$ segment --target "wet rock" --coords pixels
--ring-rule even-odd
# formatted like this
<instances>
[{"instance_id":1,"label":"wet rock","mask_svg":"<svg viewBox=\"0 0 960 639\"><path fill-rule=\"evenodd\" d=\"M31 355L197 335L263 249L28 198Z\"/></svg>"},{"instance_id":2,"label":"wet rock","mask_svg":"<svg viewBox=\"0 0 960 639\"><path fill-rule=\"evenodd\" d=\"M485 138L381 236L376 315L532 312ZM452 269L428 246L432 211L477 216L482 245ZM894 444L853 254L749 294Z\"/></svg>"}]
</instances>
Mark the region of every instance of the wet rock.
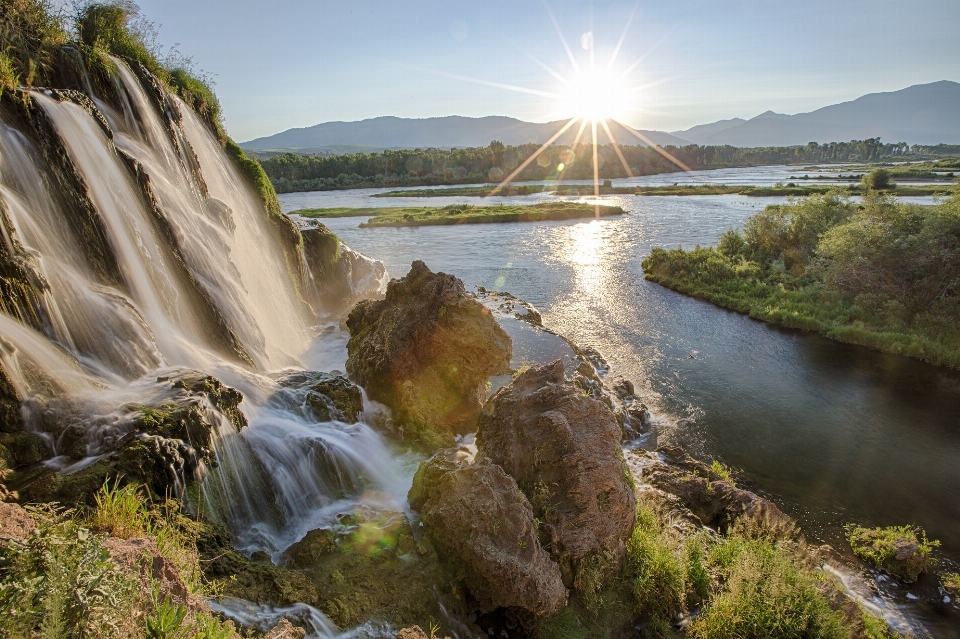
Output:
<instances>
[{"instance_id":1,"label":"wet rock","mask_svg":"<svg viewBox=\"0 0 960 639\"><path fill-rule=\"evenodd\" d=\"M382 262L367 257L350 249L329 228L315 220L302 220L297 224L303 239L304 254L309 273L305 286L305 296L318 314L341 315L360 299L370 299L380 294L382 283L386 276L386 270Z\"/></svg>"},{"instance_id":2,"label":"wet rock","mask_svg":"<svg viewBox=\"0 0 960 639\"><path fill-rule=\"evenodd\" d=\"M279 380L281 385L298 392L293 393L285 400L298 403L309 417L321 422L336 420L348 423L357 423L363 410L363 401L361 389L344 377L323 372L305 371L289 374Z\"/></svg>"},{"instance_id":3,"label":"wet rock","mask_svg":"<svg viewBox=\"0 0 960 639\"><path fill-rule=\"evenodd\" d=\"M705 524L724 532L740 518L745 516L757 519L772 527L787 525L791 520L774 503L749 491L738 488L718 474L708 465L691 457L682 448L665 446L656 450L662 460L643 467L641 480L660 490L675 495Z\"/></svg>"},{"instance_id":4,"label":"wet rock","mask_svg":"<svg viewBox=\"0 0 960 639\"><path fill-rule=\"evenodd\" d=\"M281 619L274 628L265 634L263 639L304 639L306 636L306 631L302 628L294 626L286 619Z\"/></svg>"},{"instance_id":5,"label":"wet rock","mask_svg":"<svg viewBox=\"0 0 960 639\"><path fill-rule=\"evenodd\" d=\"M360 302L350 313L346 323L351 335L348 345L347 371L352 378L366 388L371 397L391 407L400 421L424 424L439 430L465 431L471 428L482 405L490 376L508 372L512 348L510 337L502 330L490 312L465 291L463 283L452 275L431 272L423 262L415 261L406 277L391 281L384 300Z\"/></svg>"},{"instance_id":6,"label":"wet rock","mask_svg":"<svg viewBox=\"0 0 960 639\"><path fill-rule=\"evenodd\" d=\"M427 499L437 492L437 486L447 473L466 467L472 460L468 462L455 459L451 459L449 455L443 454L447 451L442 451L426 462L421 462L415 475L408 496L408 500L411 508L416 511L420 510Z\"/></svg>"},{"instance_id":7,"label":"wet rock","mask_svg":"<svg viewBox=\"0 0 960 639\"><path fill-rule=\"evenodd\" d=\"M563 570L565 583L572 584L580 561L591 554L604 553L622 559L625 541L633 530L637 503L620 448L621 432L613 413L604 403L585 395L574 385L565 380L563 363L559 360L547 365L528 369L488 401L478 421L478 459L486 459L503 467L530 498L550 540L551 553Z\"/></svg>"},{"instance_id":8,"label":"wet rock","mask_svg":"<svg viewBox=\"0 0 960 639\"><path fill-rule=\"evenodd\" d=\"M537 536L532 507L513 479L498 466L488 463L478 463L445 473L432 486L422 505L420 513L426 533L440 557L466 585L472 596L487 608L518 607L538 616L549 616L557 613L566 605L568 593L562 582L559 568L541 546Z\"/></svg>"},{"instance_id":9,"label":"wet rock","mask_svg":"<svg viewBox=\"0 0 960 639\"><path fill-rule=\"evenodd\" d=\"M613 390L621 400L634 397L635 392L635 388L633 383L629 380L625 379L621 379L613 385Z\"/></svg>"},{"instance_id":10,"label":"wet rock","mask_svg":"<svg viewBox=\"0 0 960 639\"><path fill-rule=\"evenodd\" d=\"M308 568L314 565L325 555L337 550L335 531L328 529L315 529L310 531L299 541L290 546L284 554L284 563L295 568Z\"/></svg>"}]
</instances>

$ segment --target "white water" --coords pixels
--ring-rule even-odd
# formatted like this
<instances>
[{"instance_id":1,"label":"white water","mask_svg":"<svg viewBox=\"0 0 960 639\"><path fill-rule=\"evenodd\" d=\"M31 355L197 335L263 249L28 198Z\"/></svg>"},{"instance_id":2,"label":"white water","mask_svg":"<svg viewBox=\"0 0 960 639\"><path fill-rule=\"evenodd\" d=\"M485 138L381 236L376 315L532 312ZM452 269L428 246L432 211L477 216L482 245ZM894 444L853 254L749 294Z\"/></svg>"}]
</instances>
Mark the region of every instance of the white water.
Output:
<instances>
[{"instance_id":1,"label":"white water","mask_svg":"<svg viewBox=\"0 0 960 639\"><path fill-rule=\"evenodd\" d=\"M214 452L216 465L203 482L203 494L214 500L245 551L265 550L275 558L312 528L338 525L338 514L361 511L371 515L402 512L412 470L368 424L316 423L303 408L305 391L283 388L277 381L281 371L303 369L302 361L319 361L343 369L338 356L318 358L317 353L343 351L339 342L326 346L296 289L275 230L259 198L201 120L176 97L166 97L184 115L180 125L156 107L131 71L118 61L116 109L107 100L92 96L114 132L113 140L84 108L34 91L31 96L48 117L86 187L120 271L120 286L99 280L69 222L72 212L48 186L55 183L45 159L25 134L0 121L0 203L10 223L2 225L8 250L19 244L50 287L43 300L45 323L42 334L8 315L0 315L0 363L23 402L24 419L47 440L52 458L48 465L71 472L105 454L135 423L128 404L175 400L181 395L161 380L188 368L203 371L242 391L249 426L238 434L230 420L206 404L204 415L219 430ZM59 431L46 431L43 412L67 415L86 429L87 460L59 457ZM365 257L353 256L357 292L377 292L384 279ZM161 221L120 153L135 159L147 174ZM217 326L211 326L212 307L249 358L246 363L229 351Z\"/></svg>"}]
</instances>

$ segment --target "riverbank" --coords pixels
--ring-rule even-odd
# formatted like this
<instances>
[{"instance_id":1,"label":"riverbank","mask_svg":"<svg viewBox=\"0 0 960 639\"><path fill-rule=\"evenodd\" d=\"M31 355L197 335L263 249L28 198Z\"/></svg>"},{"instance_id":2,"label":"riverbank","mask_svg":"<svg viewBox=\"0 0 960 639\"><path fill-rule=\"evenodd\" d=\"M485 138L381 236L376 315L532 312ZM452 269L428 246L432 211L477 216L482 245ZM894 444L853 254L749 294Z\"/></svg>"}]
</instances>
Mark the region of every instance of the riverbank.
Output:
<instances>
[{"instance_id":1,"label":"riverbank","mask_svg":"<svg viewBox=\"0 0 960 639\"><path fill-rule=\"evenodd\" d=\"M804 199L797 203L770 207L747 221L743 233L730 231L720 238L718 248L668 249L655 247L642 264L646 278L661 285L772 324L803 330L812 330L837 341L861 345L955 369L960 368L960 326L958 319L957 258L960 254L960 219L956 197L933 207L900 204L885 196L872 195L859 208L835 194Z\"/></svg>"},{"instance_id":2,"label":"riverbank","mask_svg":"<svg viewBox=\"0 0 960 639\"><path fill-rule=\"evenodd\" d=\"M369 220L361 224L361 228L424 226L543 221L601 217L626 214L622 207L568 202L550 202L530 205L521 205L480 207L469 205L453 205L442 207L403 207L306 209L294 210L289 214L309 218L330 218L372 216Z\"/></svg>"}]
</instances>

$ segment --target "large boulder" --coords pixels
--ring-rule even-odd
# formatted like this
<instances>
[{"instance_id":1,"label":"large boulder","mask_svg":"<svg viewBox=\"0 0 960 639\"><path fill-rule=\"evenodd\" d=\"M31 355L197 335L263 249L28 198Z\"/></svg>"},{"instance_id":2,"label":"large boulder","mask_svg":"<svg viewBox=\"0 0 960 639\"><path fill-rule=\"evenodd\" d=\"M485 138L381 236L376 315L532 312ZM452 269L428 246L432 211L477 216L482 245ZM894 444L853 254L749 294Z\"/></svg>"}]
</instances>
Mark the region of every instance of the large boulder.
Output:
<instances>
[{"instance_id":1,"label":"large boulder","mask_svg":"<svg viewBox=\"0 0 960 639\"><path fill-rule=\"evenodd\" d=\"M426 489L420 512L424 528L438 555L464 583L475 599L485 608L518 607L538 616L549 616L557 613L566 605L568 593L563 584L559 568L541 546L537 534L532 506L518 488L516 482L499 467L489 463L478 463L443 472L427 472L431 479L420 486Z\"/></svg>"},{"instance_id":2,"label":"large boulder","mask_svg":"<svg viewBox=\"0 0 960 639\"><path fill-rule=\"evenodd\" d=\"M559 562L567 585L573 583L581 560L593 553L620 559L624 556L624 542L631 534L635 519L636 499L620 446L621 430L610 408L565 380L563 363L559 360L547 365L528 369L488 401L478 421L478 457L499 465L512 477L531 500L550 540L551 554Z\"/></svg>"},{"instance_id":3,"label":"large boulder","mask_svg":"<svg viewBox=\"0 0 960 639\"><path fill-rule=\"evenodd\" d=\"M641 481L667 493L675 495L705 524L724 532L742 517L749 517L774 528L790 524L790 519L774 503L754 493L737 487L726 477L720 475L710 466L691 457L679 447L664 446L657 450L660 460L643 467L641 474Z\"/></svg>"},{"instance_id":4,"label":"large boulder","mask_svg":"<svg viewBox=\"0 0 960 639\"><path fill-rule=\"evenodd\" d=\"M351 312L346 323L351 335L348 345L347 371L373 398L389 406L401 421L428 425L436 429L462 432L472 428L484 400L489 377L509 371L512 348L511 339L497 323L490 311L465 291L462 281L452 275L432 272L422 261L415 261L405 278L390 281L384 300L360 302Z\"/></svg>"}]
</instances>

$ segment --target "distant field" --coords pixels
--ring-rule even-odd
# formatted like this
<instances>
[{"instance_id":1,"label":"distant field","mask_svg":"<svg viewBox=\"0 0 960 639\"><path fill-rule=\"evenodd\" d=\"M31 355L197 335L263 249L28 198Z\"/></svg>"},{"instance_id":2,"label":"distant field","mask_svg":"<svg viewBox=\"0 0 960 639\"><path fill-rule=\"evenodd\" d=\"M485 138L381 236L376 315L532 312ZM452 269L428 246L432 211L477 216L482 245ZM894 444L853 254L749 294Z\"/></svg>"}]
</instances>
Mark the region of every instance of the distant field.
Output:
<instances>
[{"instance_id":1,"label":"distant field","mask_svg":"<svg viewBox=\"0 0 960 639\"><path fill-rule=\"evenodd\" d=\"M373 216L360 226L365 228L388 227L410 227L414 226L520 222L590 218L596 215L605 216L626 214L619 206L597 206L585 203L551 202L531 205L477 207L470 205L454 205L443 207L355 208L301 209L290 213L305 217L322 218Z\"/></svg>"}]
</instances>

